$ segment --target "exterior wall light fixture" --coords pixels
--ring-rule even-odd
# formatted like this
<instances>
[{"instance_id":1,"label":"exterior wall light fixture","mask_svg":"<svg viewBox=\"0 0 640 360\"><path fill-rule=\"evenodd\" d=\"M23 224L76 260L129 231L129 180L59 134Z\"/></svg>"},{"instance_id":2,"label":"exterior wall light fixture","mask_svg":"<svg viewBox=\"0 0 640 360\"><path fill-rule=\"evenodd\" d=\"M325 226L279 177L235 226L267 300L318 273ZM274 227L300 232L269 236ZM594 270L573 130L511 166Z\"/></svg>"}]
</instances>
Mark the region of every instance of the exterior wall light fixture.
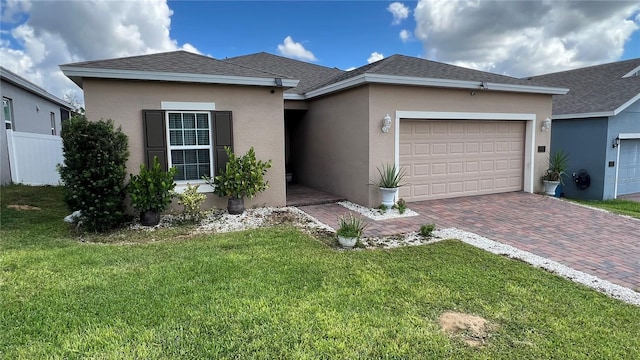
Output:
<instances>
[{"instance_id":1,"label":"exterior wall light fixture","mask_svg":"<svg viewBox=\"0 0 640 360\"><path fill-rule=\"evenodd\" d=\"M546 132L550 131L551 127L551 119L548 117L543 120L541 128L541 131Z\"/></svg>"},{"instance_id":2,"label":"exterior wall light fixture","mask_svg":"<svg viewBox=\"0 0 640 360\"><path fill-rule=\"evenodd\" d=\"M389 114L386 114L383 120L382 132L384 133L388 133L390 129L391 125L391 120L392 120Z\"/></svg>"},{"instance_id":3,"label":"exterior wall light fixture","mask_svg":"<svg viewBox=\"0 0 640 360\"><path fill-rule=\"evenodd\" d=\"M613 148L617 148L620 144L620 138L619 136L617 137L613 140Z\"/></svg>"}]
</instances>

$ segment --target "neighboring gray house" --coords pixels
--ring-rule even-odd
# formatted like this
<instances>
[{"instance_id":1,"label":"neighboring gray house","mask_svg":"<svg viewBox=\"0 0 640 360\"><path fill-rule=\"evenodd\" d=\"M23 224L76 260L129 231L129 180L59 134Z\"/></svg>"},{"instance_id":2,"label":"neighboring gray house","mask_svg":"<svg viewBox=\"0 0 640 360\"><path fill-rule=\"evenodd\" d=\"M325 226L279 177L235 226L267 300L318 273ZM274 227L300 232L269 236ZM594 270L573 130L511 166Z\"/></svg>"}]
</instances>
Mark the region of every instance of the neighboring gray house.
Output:
<instances>
[{"instance_id":1,"label":"neighboring gray house","mask_svg":"<svg viewBox=\"0 0 640 360\"><path fill-rule=\"evenodd\" d=\"M11 182L11 173L6 129L16 132L46 135L59 135L62 120L69 118L71 109L71 104L49 93L36 85L0 66L0 91L3 106L2 119L5 130L0 131L0 184L6 184Z\"/></svg>"},{"instance_id":2,"label":"neighboring gray house","mask_svg":"<svg viewBox=\"0 0 640 360\"><path fill-rule=\"evenodd\" d=\"M581 190L572 178L568 178L563 189L565 197L598 200L614 199L621 195L640 193L640 58L629 60L538 76L528 78L538 84L565 87L571 89L567 95L554 95L553 100L551 151L563 150L569 154L569 177L583 168L590 176L590 187Z\"/></svg>"}]
</instances>

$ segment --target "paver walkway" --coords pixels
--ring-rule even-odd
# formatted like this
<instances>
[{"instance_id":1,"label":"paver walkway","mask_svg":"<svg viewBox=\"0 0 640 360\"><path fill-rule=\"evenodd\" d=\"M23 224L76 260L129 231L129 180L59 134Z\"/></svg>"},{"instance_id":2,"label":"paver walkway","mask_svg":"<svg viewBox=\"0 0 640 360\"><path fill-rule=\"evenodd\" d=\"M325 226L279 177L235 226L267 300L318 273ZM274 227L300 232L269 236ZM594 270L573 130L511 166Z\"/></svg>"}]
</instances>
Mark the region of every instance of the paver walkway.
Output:
<instances>
[{"instance_id":1,"label":"paver walkway","mask_svg":"<svg viewBox=\"0 0 640 360\"><path fill-rule=\"evenodd\" d=\"M438 229L453 227L474 233L498 242L551 259L569 267L640 292L640 220L633 219L585 207L566 201L544 196L520 192L408 203L409 208L419 214L418 216L371 222L365 236L389 235L419 230L421 224L435 223ZM304 211L326 224L336 228L338 224L338 216L348 213L347 209L337 204L325 204L299 207Z\"/></svg>"}]
</instances>

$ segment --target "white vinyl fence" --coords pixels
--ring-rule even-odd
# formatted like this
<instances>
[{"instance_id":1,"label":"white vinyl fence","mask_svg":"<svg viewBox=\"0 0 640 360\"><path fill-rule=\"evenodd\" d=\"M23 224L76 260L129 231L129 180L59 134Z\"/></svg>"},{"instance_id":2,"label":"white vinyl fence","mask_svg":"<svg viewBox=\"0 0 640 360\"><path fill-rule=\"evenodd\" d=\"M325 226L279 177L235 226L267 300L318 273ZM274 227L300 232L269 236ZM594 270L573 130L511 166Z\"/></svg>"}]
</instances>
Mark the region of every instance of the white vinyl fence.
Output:
<instances>
[{"instance_id":1,"label":"white vinyl fence","mask_svg":"<svg viewBox=\"0 0 640 360\"><path fill-rule=\"evenodd\" d=\"M63 163L62 139L58 136L18 132L7 130L7 136L8 150L12 182L30 185L58 185L60 182L60 177L55 165Z\"/></svg>"}]
</instances>

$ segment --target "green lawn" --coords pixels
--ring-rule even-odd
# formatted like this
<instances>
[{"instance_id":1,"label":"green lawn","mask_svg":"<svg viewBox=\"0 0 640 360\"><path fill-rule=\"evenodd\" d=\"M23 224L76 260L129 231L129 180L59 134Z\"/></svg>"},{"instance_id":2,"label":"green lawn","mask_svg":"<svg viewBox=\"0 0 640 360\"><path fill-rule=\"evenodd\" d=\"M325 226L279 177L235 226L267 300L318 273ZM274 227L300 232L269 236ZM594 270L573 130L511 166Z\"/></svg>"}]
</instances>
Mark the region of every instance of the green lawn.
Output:
<instances>
[{"instance_id":1,"label":"green lawn","mask_svg":"<svg viewBox=\"0 0 640 360\"><path fill-rule=\"evenodd\" d=\"M87 358L113 359L132 358L347 358L352 358L605 359L640 359L640 307L628 305L515 260L496 256L453 240L430 245L392 250L337 251L289 226L237 233L188 237L186 228L146 233L121 231L109 237L91 237L115 244L84 242L60 220L67 212L62 204L60 188L2 187L1 193L0 266L0 359ZM465 312L484 317L494 325L484 347L472 348L440 331L438 317L445 311ZM23 204L41 207L42 211L19 211L6 208L10 204Z\"/></svg>"},{"instance_id":2,"label":"green lawn","mask_svg":"<svg viewBox=\"0 0 640 360\"><path fill-rule=\"evenodd\" d=\"M626 215L640 219L640 202L633 201L629 200L619 199L600 201L579 200L573 199L571 200L585 205L586 205L607 210L614 213Z\"/></svg>"}]
</instances>

